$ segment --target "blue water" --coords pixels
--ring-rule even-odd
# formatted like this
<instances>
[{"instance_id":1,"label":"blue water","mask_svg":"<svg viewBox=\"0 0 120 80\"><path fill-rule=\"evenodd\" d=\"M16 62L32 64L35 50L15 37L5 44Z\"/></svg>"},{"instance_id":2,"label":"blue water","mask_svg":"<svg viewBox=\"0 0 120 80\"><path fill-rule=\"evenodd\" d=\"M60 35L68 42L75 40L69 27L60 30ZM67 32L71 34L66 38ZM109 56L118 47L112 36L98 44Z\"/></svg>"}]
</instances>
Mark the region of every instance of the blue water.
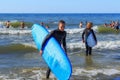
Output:
<instances>
[{"instance_id":1,"label":"blue water","mask_svg":"<svg viewBox=\"0 0 120 80\"><path fill-rule=\"evenodd\" d=\"M98 69L103 70L101 73L104 73L107 68L108 70L108 71L112 69L117 69L119 72L120 58L120 49L120 35L118 34L101 34L97 33L97 30L95 30L95 34L96 34L98 40L98 44L93 50L93 57L88 59L84 56L85 54L85 47L83 43L82 42L81 34L85 25L86 21L89 22L89 21L94 23L94 26L104 25L102 24L107 23L109 24L112 21L120 21L120 14L0 14L0 22L13 21L22 21L36 23L44 22L44 23L49 25L50 27L51 28L47 30L55 29L57 28L59 19L60 20L65 20L66 24L67 37L66 42L67 40L68 55L70 59L74 69L73 74L74 75L76 76L75 78L79 77L77 76L81 77L80 75L84 75L90 74L88 72L87 72L79 74L80 69L76 71L76 69L81 68L85 69L87 71L89 68L93 70L93 72L90 72L91 75L92 74L98 70ZM22 30L18 28L16 29L11 28L9 29L4 29L0 28L0 75L2 75L6 74L10 76L10 72L14 73L19 76L21 77L22 75L24 76L24 74L20 72L24 70L24 69L31 68L34 70L34 68L46 68L47 66L43 59L42 59L38 53L39 53L34 47L36 46L35 45L31 35L31 28L24 29ZM107 77L109 76L104 75L105 77L104 79L108 78L108 79L113 78L114 78L114 75L119 77L120 74L116 75L115 73L109 78ZM79 28L79 24L81 20L84 24L84 25L82 29ZM100 78L101 80L101 77L98 71L98 76L96 75L95 79ZM29 76L30 78L32 73L28 73L26 72ZM28 78L28 76L24 77L26 78ZM17 78L15 75L14 78ZM47 69L43 70L46 71L46 70ZM93 78L93 77L94 76L90 77ZM87 80L89 78L88 76ZM113 72L115 71L110 71Z\"/></svg>"},{"instance_id":2,"label":"blue water","mask_svg":"<svg viewBox=\"0 0 120 80\"><path fill-rule=\"evenodd\" d=\"M86 21L90 22L89 21L94 23L96 26L96 24L98 25L106 23L110 23L110 21L116 21L120 20L120 14L0 14L0 20L3 21L11 20L9 21L13 20L24 21L36 23L45 22L47 24L54 24L60 20L65 20L67 24L79 24L80 21L83 21L85 23Z\"/></svg>"}]
</instances>

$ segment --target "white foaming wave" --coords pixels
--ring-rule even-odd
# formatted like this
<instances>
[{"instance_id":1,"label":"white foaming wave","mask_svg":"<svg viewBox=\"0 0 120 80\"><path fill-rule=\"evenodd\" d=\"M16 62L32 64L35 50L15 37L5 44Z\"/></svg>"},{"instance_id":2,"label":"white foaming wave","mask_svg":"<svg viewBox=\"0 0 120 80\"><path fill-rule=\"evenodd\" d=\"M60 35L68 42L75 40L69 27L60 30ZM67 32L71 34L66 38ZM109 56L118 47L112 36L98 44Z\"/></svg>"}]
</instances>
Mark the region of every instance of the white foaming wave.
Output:
<instances>
[{"instance_id":1,"label":"white foaming wave","mask_svg":"<svg viewBox=\"0 0 120 80\"><path fill-rule=\"evenodd\" d=\"M8 76L6 75L4 75L0 74L1 75L0 78L2 80L23 80L25 78L19 77L15 77L17 78L12 79L14 78L11 79L8 74ZM12 74L14 77L16 75L17 76L17 74Z\"/></svg>"},{"instance_id":2,"label":"white foaming wave","mask_svg":"<svg viewBox=\"0 0 120 80\"><path fill-rule=\"evenodd\" d=\"M88 70L80 68L74 68L73 71L73 75L78 75L85 76L89 76L90 77L95 76L100 73L105 75L112 76L110 75L120 74L120 70L116 69L98 69Z\"/></svg>"},{"instance_id":3,"label":"white foaming wave","mask_svg":"<svg viewBox=\"0 0 120 80\"><path fill-rule=\"evenodd\" d=\"M99 41L98 44L93 48L96 49L116 49L120 48L120 41ZM68 48L72 49L76 48L80 48L84 49L85 48L85 44L84 43L83 44L81 40L80 42L74 43L70 43L66 46L68 46Z\"/></svg>"},{"instance_id":4,"label":"white foaming wave","mask_svg":"<svg viewBox=\"0 0 120 80\"><path fill-rule=\"evenodd\" d=\"M85 46L82 42L82 41L75 43L71 43L67 44L67 47L71 49L80 48L85 48Z\"/></svg>"},{"instance_id":5,"label":"white foaming wave","mask_svg":"<svg viewBox=\"0 0 120 80\"><path fill-rule=\"evenodd\" d=\"M98 45L94 48L107 49L116 49L120 48L120 41L116 40L117 41L104 41L98 42Z\"/></svg>"},{"instance_id":6,"label":"white foaming wave","mask_svg":"<svg viewBox=\"0 0 120 80\"><path fill-rule=\"evenodd\" d=\"M110 49L114 50L115 49L119 49L120 47L120 41L102 41L98 42L98 44L93 48L96 49ZM82 43L82 41L75 43L69 43L67 44L67 48L71 49L80 48L81 49L85 49L85 45L86 44ZM37 49L37 48L34 42L30 42L32 43L20 43L23 45L35 48Z\"/></svg>"},{"instance_id":7,"label":"white foaming wave","mask_svg":"<svg viewBox=\"0 0 120 80\"><path fill-rule=\"evenodd\" d=\"M77 28L75 29L66 29L67 33L71 34L78 33L82 33L84 29L84 28L79 29L81 28Z\"/></svg>"},{"instance_id":8,"label":"white foaming wave","mask_svg":"<svg viewBox=\"0 0 120 80\"><path fill-rule=\"evenodd\" d=\"M24 70L21 72L20 73L20 74L12 72L11 73L6 75L2 74L0 74L0 80L41 80L46 79L46 75L44 74L46 74L46 70L38 69L40 70L32 70L29 72L28 70ZM51 80L55 80L55 78L54 74L51 73L50 78L50 80L53 79ZM26 75L27 74L27 76L23 76ZM12 74L12 79L11 77ZM31 73L30 74L30 72L31 72ZM23 75L20 75L21 74Z\"/></svg>"},{"instance_id":9,"label":"white foaming wave","mask_svg":"<svg viewBox=\"0 0 120 80\"><path fill-rule=\"evenodd\" d=\"M1 26L0 29L0 34L30 34L31 32L31 30L28 30L26 26L25 29L16 29L12 27L11 26L8 30L5 26ZM82 33L85 28L76 28L72 29L66 29L67 33L69 34ZM97 28L98 29L96 25L95 27L94 25L93 30L97 32ZM51 31L50 29L49 32Z\"/></svg>"},{"instance_id":10,"label":"white foaming wave","mask_svg":"<svg viewBox=\"0 0 120 80\"><path fill-rule=\"evenodd\" d=\"M97 32L98 32L98 26L94 26L92 29Z\"/></svg>"},{"instance_id":11,"label":"white foaming wave","mask_svg":"<svg viewBox=\"0 0 120 80\"><path fill-rule=\"evenodd\" d=\"M114 69L96 69L88 70L81 68L73 68L73 72L72 75L75 76L73 75L83 76L90 77L90 78L99 75L97 74L101 74L105 75L110 76L118 74L120 74L120 70ZM11 79L10 75L6 76L7 75L2 75L1 73L0 79L3 80L27 80L25 79L34 80L42 80L46 78L46 74L45 76L46 72L46 70L38 69L40 70L32 70L31 73L33 75L29 75L25 77L24 76L20 76L20 75L15 73L11 73L11 74L13 78ZM30 73L26 70L27 71L24 70L20 73L22 74L26 75L24 74L28 74ZM54 74L51 73L50 79L55 80L55 78ZM72 76L71 77L72 79Z\"/></svg>"},{"instance_id":12,"label":"white foaming wave","mask_svg":"<svg viewBox=\"0 0 120 80\"><path fill-rule=\"evenodd\" d=\"M29 33L30 35L31 31L32 30L26 30L22 29L24 30L20 29L15 29L11 27L12 28L8 29L3 26L4 27L0 27L0 34L25 34ZM81 29L66 29L67 33L69 34L82 33L84 29L85 28ZM51 30L48 31L51 32Z\"/></svg>"},{"instance_id":13,"label":"white foaming wave","mask_svg":"<svg viewBox=\"0 0 120 80\"><path fill-rule=\"evenodd\" d=\"M76 28L72 29L66 29L67 33L71 34L78 33L82 33L83 32L85 28ZM92 29L96 32L98 32L98 26L94 26Z\"/></svg>"},{"instance_id":14,"label":"white foaming wave","mask_svg":"<svg viewBox=\"0 0 120 80\"><path fill-rule=\"evenodd\" d=\"M30 34L31 32L31 30L19 30L21 29L17 30L13 28L14 29L9 29L3 28L1 29L0 30L0 34Z\"/></svg>"}]
</instances>

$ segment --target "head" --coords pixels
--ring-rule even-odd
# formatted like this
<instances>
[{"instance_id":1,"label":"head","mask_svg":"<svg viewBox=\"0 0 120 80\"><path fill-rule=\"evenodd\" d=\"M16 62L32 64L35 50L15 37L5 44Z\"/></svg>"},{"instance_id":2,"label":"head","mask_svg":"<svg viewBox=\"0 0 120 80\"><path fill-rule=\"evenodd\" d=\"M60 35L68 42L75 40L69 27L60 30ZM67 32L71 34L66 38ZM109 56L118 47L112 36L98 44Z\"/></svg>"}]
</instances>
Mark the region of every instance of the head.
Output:
<instances>
[{"instance_id":1,"label":"head","mask_svg":"<svg viewBox=\"0 0 120 80\"><path fill-rule=\"evenodd\" d=\"M49 25L46 25L46 28L49 28Z\"/></svg>"},{"instance_id":2,"label":"head","mask_svg":"<svg viewBox=\"0 0 120 80\"><path fill-rule=\"evenodd\" d=\"M86 26L88 29L91 29L93 25L93 23L92 22L88 22Z\"/></svg>"},{"instance_id":3,"label":"head","mask_svg":"<svg viewBox=\"0 0 120 80\"><path fill-rule=\"evenodd\" d=\"M64 31L65 27L65 23L66 25L65 21L61 20L60 20L58 24L58 28L60 31Z\"/></svg>"},{"instance_id":4,"label":"head","mask_svg":"<svg viewBox=\"0 0 120 80\"><path fill-rule=\"evenodd\" d=\"M79 22L82 23L84 22Z\"/></svg>"},{"instance_id":5,"label":"head","mask_svg":"<svg viewBox=\"0 0 120 80\"><path fill-rule=\"evenodd\" d=\"M42 26L44 26L44 23L42 22L39 24Z\"/></svg>"}]
</instances>

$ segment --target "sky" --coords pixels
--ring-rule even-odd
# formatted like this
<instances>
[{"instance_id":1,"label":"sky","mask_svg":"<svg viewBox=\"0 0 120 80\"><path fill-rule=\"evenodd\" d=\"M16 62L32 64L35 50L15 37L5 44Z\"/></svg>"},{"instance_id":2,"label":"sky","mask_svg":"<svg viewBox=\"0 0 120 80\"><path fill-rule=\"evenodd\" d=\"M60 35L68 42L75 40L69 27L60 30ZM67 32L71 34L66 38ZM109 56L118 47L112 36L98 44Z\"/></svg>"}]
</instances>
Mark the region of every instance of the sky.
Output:
<instances>
[{"instance_id":1,"label":"sky","mask_svg":"<svg viewBox=\"0 0 120 80\"><path fill-rule=\"evenodd\" d=\"M120 13L120 0L0 0L0 13Z\"/></svg>"}]
</instances>

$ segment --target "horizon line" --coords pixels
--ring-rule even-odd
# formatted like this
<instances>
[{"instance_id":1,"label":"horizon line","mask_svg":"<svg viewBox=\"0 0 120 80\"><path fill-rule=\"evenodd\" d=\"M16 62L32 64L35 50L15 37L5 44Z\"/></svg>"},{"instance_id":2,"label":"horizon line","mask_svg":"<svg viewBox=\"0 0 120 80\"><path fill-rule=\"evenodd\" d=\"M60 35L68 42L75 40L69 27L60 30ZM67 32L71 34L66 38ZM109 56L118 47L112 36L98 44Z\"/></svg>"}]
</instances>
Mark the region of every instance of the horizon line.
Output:
<instances>
[{"instance_id":1,"label":"horizon line","mask_svg":"<svg viewBox=\"0 0 120 80\"><path fill-rule=\"evenodd\" d=\"M109 13L101 13L103 12L97 13L61 13L63 12L57 13L42 13L32 12L34 13L30 12L24 12L26 13L18 12L14 13L16 12L11 12L9 13L0 13L1 14L120 14L120 13L111 13L113 12Z\"/></svg>"}]
</instances>

